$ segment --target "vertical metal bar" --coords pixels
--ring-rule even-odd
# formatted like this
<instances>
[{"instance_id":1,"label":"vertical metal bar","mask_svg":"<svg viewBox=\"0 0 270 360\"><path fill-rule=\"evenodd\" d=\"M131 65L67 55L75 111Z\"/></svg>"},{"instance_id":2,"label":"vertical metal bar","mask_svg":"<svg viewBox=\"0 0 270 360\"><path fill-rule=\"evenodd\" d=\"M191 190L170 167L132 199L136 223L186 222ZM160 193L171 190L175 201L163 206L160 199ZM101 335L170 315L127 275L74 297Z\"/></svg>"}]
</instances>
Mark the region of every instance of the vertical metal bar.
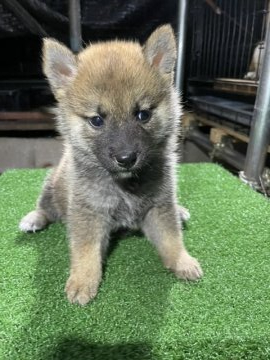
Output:
<instances>
[{"instance_id":1,"label":"vertical metal bar","mask_svg":"<svg viewBox=\"0 0 270 360\"><path fill-rule=\"evenodd\" d=\"M227 16L226 16L228 20L228 31L226 35L227 39L226 40L224 62L223 75L221 76L226 77L228 73L228 67L229 49L230 40L231 26L231 21L232 5L232 1L229 1L228 10Z\"/></svg>"},{"instance_id":2,"label":"vertical metal bar","mask_svg":"<svg viewBox=\"0 0 270 360\"><path fill-rule=\"evenodd\" d=\"M210 34L209 27L209 18L208 13L209 15L208 9L204 3L204 12L203 14L205 18L203 30L204 37L203 41L203 45L202 64L202 68L201 75L206 76L206 72L207 56L207 42L209 38L209 32Z\"/></svg>"},{"instance_id":3,"label":"vertical metal bar","mask_svg":"<svg viewBox=\"0 0 270 360\"><path fill-rule=\"evenodd\" d=\"M267 5L266 9L267 7L266 22L266 34L269 30L269 28L270 22L269 24L270 18L270 0L267 0Z\"/></svg>"},{"instance_id":4,"label":"vertical metal bar","mask_svg":"<svg viewBox=\"0 0 270 360\"><path fill-rule=\"evenodd\" d=\"M248 147L244 169L244 176L248 182L254 182L260 185L260 178L262 174L265 162L270 136L270 85L270 33L269 30L266 37L265 54L262 68L262 72L258 88L254 111L253 115L251 132L250 137L250 141Z\"/></svg>"},{"instance_id":5,"label":"vertical metal bar","mask_svg":"<svg viewBox=\"0 0 270 360\"><path fill-rule=\"evenodd\" d=\"M194 17L194 18L196 25L196 44L195 48L196 52L195 54L196 58L196 64L197 70L196 75L197 79L201 74L201 70L203 51L203 38L204 20L204 16L202 15L204 11L204 9L203 5L201 1L199 3L197 0L196 7L196 17Z\"/></svg>"},{"instance_id":6,"label":"vertical metal bar","mask_svg":"<svg viewBox=\"0 0 270 360\"><path fill-rule=\"evenodd\" d=\"M220 49L221 41L221 15L222 17L221 13L217 14L216 12L217 24L217 31L216 29L217 34L215 46L214 57L213 69L214 77L217 78L218 76L218 64L220 55L221 47ZM216 4L219 5L219 3Z\"/></svg>"},{"instance_id":7,"label":"vertical metal bar","mask_svg":"<svg viewBox=\"0 0 270 360\"><path fill-rule=\"evenodd\" d=\"M225 36L227 39L228 32L228 28L226 14L227 12L226 5L229 3L226 1L222 3L222 12L220 16L222 16L223 25L222 30L222 35L220 47L220 54L219 65L218 76L220 77L224 77L224 68L226 63L225 52ZM226 35L225 33L226 31Z\"/></svg>"},{"instance_id":8,"label":"vertical metal bar","mask_svg":"<svg viewBox=\"0 0 270 360\"><path fill-rule=\"evenodd\" d=\"M176 76L175 78L176 86L180 94L184 93L183 92L184 80L184 65L185 43L186 38L187 22L187 11L188 13L187 5L188 1L186 0L179 0L178 3L178 52L176 68Z\"/></svg>"},{"instance_id":9,"label":"vertical metal bar","mask_svg":"<svg viewBox=\"0 0 270 360\"><path fill-rule=\"evenodd\" d=\"M209 71L210 78L214 78L215 77L214 70L214 61L216 42L216 36L218 36L217 31L217 16L218 16L213 10L212 12L212 16L213 20L212 27L213 25L212 34L212 41L210 53L210 73Z\"/></svg>"},{"instance_id":10,"label":"vertical metal bar","mask_svg":"<svg viewBox=\"0 0 270 360\"><path fill-rule=\"evenodd\" d=\"M196 71L194 71L194 66L196 69L197 65L196 49L197 37L197 28L196 26L197 14L195 2L194 0L192 2L192 7L193 11L191 15L192 21L192 34L191 53L191 61L190 72L189 76L192 78L194 77Z\"/></svg>"},{"instance_id":11,"label":"vertical metal bar","mask_svg":"<svg viewBox=\"0 0 270 360\"><path fill-rule=\"evenodd\" d=\"M237 12L237 3L235 0L234 5L234 13L232 18L233 22L233 30L231 42L230 54L229 67L229 77L231 77L233 76L232 71L232 61L235 60L235 38L236 30Z\"/></svg>"},{"instance_id":12,"label":"vertical metal bar","mask_svg":"<svg viewBox=\"0 0 270 360\"><path fill-rule=\"evenodd\" d=\"M233 77L235 78L240 77L239 65L240 61L239 57L240 51L239 53L240 44L242 36L242 31L243 15L243 11L244 9L243 4L243 0L241 0L240 9L240 20L238 30L238 36L236 48L235 58L234 62L234 66ZM243 52L243 48L242 46L242 50Z\"/></svg>"},{"instance_id":13,"label":"vertical metal bar","mask_svg":"<svg viewBox=\"0 0 270 360\"><path fill-rule=\"evenodd\" d=\"M244 72L243 67L244 61L244 57L246 60L246 53L247 55L246 48L246 43L248 30L249 18L250 14L249 13L249 0L247 0L246 6L245 23L244 37L242 46L242 50L240 66L240 76L243 77Z\"/></svg>"},{"instance_id":14,"label":"vertical metal bar","mask_svg":"<svg viewBox=\"0 0 270 360\"><path fill-rule=\"evenodd\" d=\"M80 0L69 0L69 12L70 32L70 46L73 52L77 53L82 49L82 45L81 24L81 17Z\"/></svg>"},{"instance_id":15,"label":"vertical metal bar","mask_svg":"<svg viewBox=\"0 0 270 360\"><path fill-rule=\"evenodd\" d=\"M253 11L252 16L253 14L252 18L251 33L249 46L248 53L248 58L247 56L248 62L248 68L251 61L251 59L252 53L251 53L253 45L253 40L255 24L256 8L256 1L254 1ZM247 70L248 72L248 69Z\"/></svg>"},{"instance_id":16,"label":"vertical metal bar","mask_svg":"<svg viewBox=\"0 0 270 360\"><path fill-rule=\"evenodd\" d=\"M221 73L222 63L224 60L222 55L223 53L224 48L225 30L225 19L224 15L225 7L223 8L222 6L222 10L220 16L220 21L222 21L222 29L220 37L220 47L218 52L217 65L217 77L221 77L222 76Z\"/></svg>"},{"instance_id":17,"label":"vertical metal bar","mask_svg":"<svg viewBox=\"0 0 270 360\"><path fill-rule=\"evenodd\" d=\"M208 38L206 54L207 54L206 63L206 76L208 77L210 76L211 68L211 62L210 64L211 58L211 48L213 37L212 27L213 25L213 11L209 6L208 10L209 16Z\"/></svg>"}]
</instances>

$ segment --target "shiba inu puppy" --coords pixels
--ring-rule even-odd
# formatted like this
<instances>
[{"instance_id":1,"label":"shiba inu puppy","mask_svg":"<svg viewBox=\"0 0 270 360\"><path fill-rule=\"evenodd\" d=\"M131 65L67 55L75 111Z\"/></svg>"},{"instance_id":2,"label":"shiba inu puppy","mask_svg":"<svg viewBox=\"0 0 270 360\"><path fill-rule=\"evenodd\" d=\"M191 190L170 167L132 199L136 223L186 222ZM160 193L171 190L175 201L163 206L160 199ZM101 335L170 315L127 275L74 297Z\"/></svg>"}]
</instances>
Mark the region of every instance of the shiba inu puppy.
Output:
<instances>
[{"instance_id":1,"label":"shiba inu puppy","mask_svg":"<svg viewBox=\"0 0 270 360\"><path fill-rule=\"evenodd\" d=\"M70 254L71 258L70 275L66 285L66 293L70 302L84 305L96 296L102 276L102 260L108 244L110 233L120 228L140 229L157 249L166 268L171 269L179 279L196 280L202 276L202 270L197 260L189 255L183 243L180 219L176 196L175 156L179 125L180 108L178 95L173 85L174 69L176 57L176 45L173 31L168 24L157 29L149 38L142 48L137 42L114 41L90 45L76 56L63 45L53 39L45 39L43 51L43 68L58 102L57 115L58 128L64 139L65 145L63 157L59 165L47 178L36 208L21 220L20 229L24 231L34 231L42 229L49 223L62 220L66 223L70 241Z\"/></svg>"}]
</instances>

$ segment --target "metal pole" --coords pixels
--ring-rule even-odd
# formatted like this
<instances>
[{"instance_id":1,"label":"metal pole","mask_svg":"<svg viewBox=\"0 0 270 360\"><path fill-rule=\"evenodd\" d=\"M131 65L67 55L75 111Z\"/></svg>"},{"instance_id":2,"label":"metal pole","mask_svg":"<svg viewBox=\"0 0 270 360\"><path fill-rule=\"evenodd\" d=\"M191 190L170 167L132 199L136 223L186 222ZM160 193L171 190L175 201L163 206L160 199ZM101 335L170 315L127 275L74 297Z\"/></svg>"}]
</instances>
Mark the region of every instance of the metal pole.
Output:
<instances>
[{"instance_id":1,"label":"metal pole","mask_svg":"<svg viewBox=\"0 0 270 360\"><path fill-rule=\"evenodd\" d=\"M82 49L82 45L81 24L81 17L80 0L69 0L69 12L70 32L70 46L73 52L77 53Z\"/></svg>"},{"instance_id":2,"label":"metal pole","mask_svg":"<svg viewBox=\"0 0 270 360\"><path fill-rule=\"evenodd\" d=\"M252 185L261 185L261 177L265 162L268 147L270 140L270 63L270 33L268 30L266 38L265 54L257 92L250 136L250 141L248 147L244 169L244 173L239 176Z\"/></svg>"},{"instance_id":3,"label":"metal pole","mask_svg":"<svg viewBox=\"0 0 270 360\"><path fill-rule=\"evenodd\" d=\"M176 74L175 78L176 86L180 94L183 94L184 72L184 66L185 44L186 39L187 21L187 6L188 0L179 0L178 3L178 27L177 29L178 35L177 54L178 52L176 67Z\"/></svg>"}]
</instances>

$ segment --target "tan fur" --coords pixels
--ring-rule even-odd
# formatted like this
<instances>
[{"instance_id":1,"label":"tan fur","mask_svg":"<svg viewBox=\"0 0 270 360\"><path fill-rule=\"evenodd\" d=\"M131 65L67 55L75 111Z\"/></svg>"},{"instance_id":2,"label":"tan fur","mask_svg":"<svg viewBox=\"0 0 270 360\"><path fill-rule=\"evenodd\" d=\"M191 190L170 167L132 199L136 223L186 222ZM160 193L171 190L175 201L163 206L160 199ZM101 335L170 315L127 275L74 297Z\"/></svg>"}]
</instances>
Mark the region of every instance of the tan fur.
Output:
<instances>
[{"instance_id":1,"label":"tan fur","mask_svg":"<svg viewBox=\"0 0 270 360\"><path fill-rule=\"evenodd\" d=\"M70 276L66 285L66 293L70 302L84 305L96 296L102 276L102 260L108 244L110 233L120 228L141 229L157 249L166 267L171 269L179 278L195 280L203 275L198 261L189 255L183 244L181 226L181 217L188 218L187 210L177 206L175 165L180 112L179 97L172 83L176 56L176 46L173 32L170 26L164 26L157 29L149 38L142 48L137 42L113 41L91 45L76 56L63 45L54 40L46 39L44 43L43 62L44 71L58 101L57 114L57 124L65 142L64 154L58 167L48 176L37 205L37 209L21 220L20 228L24 231L33 231L41 229L51 222L62 220L66 222L70 241L70 251L71 257ZM102 122L98 125L92 122L97 116ZM128 159L128 163L120 163L124 159ZM147 116L143 121L141 116Z\"/></svg>"},{"instance_id":2,"label":"tan fur","mask_svg":"<svg viewBox=\"0 0 270 360\"><path fill-rule=\"evenodd\" d=\"M165 267L172 270L180 278L194 280L200 276L201 270L197 260L191 257L186 250L184 246L180 226L177 215L177 210L163 206L165 207L155 208L148 212L143 224L143 230L147 237L156 245L162 259ZM179 258L179 254L181 254L181 259ZM185 262L184 266L181 265Z\"/></svg>"}]
</instances>

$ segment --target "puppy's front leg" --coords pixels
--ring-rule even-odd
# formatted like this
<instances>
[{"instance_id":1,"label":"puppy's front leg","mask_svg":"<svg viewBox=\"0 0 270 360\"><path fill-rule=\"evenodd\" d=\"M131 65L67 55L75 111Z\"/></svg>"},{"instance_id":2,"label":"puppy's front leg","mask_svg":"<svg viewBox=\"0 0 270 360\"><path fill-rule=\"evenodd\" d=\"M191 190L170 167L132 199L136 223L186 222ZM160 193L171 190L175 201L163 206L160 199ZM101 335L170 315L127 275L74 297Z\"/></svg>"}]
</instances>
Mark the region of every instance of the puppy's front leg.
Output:
<instances>
[{"instance_id":1,"label":"puppy's front leg","mask_svg":"<svg viewBox=\"0 0 270 360\"><path fill-rule=\"evenodd\" d=\"M145 218L142 225L142 230L150 241L156 246L166 268L170 269L175 273L177 277L188 280L195 280L200 278L203 274L202 270L198 261L194 258L190 256L184 245L182 237L181 224L180 224L176 208L172 205L168 205L164 206L152 208L148 213Z\"/></svg>"},{"instance_id":2,"label":"puppy's front leg","mask_svg":"<svg viewBox=\"0 0 270 360\"><path fill-rule=\"evenodd\" d=\"M65 288L68 298L71 303L77 303L81 305L85 305L96 296L102 276L102 254L108 238L108 233L105 221L100 217L83 209L73 209L68 218L68 225L70 234L70 244L71 260L70 275Z\"/></svg>"}]
</instances>

